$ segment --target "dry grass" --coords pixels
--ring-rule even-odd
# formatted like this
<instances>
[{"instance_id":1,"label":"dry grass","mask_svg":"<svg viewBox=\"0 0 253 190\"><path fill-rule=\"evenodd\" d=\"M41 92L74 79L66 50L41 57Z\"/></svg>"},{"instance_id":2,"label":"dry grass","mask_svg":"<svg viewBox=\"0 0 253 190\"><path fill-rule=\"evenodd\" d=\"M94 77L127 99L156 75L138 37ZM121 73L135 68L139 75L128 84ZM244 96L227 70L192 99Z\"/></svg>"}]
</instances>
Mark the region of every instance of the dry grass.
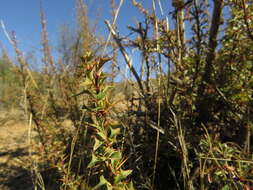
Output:
<instances>
[{"instance_id":1,"label":"dry grass","mask_svg":"<svg viewBox=\"0 0 253 190\"><path fill-rule=\"evenodd\" d=\"M0 118L1 118L0 133L0 189L2 190L6 189L7 190L18 189L27 190L31 188L32 186L31 180L29 176L29 172L24 167L29 159L27 141L28 127L23 120L19 111L13 110L10 112L1 111Z\"/></svg>"}]
</instances>

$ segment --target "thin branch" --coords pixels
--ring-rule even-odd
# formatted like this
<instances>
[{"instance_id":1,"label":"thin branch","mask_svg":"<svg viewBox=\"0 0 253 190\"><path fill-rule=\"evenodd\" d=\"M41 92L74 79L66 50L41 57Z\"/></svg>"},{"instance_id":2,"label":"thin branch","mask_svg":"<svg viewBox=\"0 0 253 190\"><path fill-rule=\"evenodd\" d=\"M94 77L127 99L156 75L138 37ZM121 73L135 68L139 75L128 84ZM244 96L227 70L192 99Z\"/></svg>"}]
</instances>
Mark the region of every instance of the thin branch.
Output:
<instances>
[{"instance_id":1,"label":"thin branch","mask_svg":"<svg viewBox=\"0 0 253 190\"><path fill-rule=\"evenodd\" d=\"M47 66L50 65L52 68L55 73L55 70L53 61L53 57L52 57L50 48L49 43L47 31L46 26L46 22L44 12L42 8L42 5L40 8L40 18L42 30L42 43L44 55L44 61Z\"/></svg>"},{"instance_id":2,"label":"thin branch","mask_svg":"<svg viewBox=\"0 0 253 190\"><path fill-rule=\"evenodd\" d=\"M140 89L143 95L144 95L144 89L140 78L138 74L132 64L132 62L127 53L121 42L120 38L117 36L116 32L111 25L108 20L105 20L105 24L106 24L109 30L113 37L113 38L116 42L119 48L121 53L123 56L126 63L133 74L135 78L136 79Z\"/></svg>"},{"instance_id":3,"label":"thin branch","mask_svg":"<svg viewBox=\"0 0 253 190\"><path fill-rule=\"evenodd\" d=\"M2 19L0 22L1 22L1 26L5 35L10 43L13 45L14 45L12 40L9 35L7 31L4 23Z\"/></svg>"},{"instance_id":4,"label":"thin branch","mask_svg":"<svg viewBox=\"0 0 253 190\"><path fill-rule=\"evenodd\" d=\"M215 50L217 46L217 40L218 32L220 24L222 12L223 4L223 0L217 0L215 1L214 2L214 6L212 20L209 37L209 49L206 60L205 72L203 77L203 81L206 82L210 82L211 72L213 61L215 58Z\"/></svg>"},{"instance_id":5,"label":"thin branch","mask_svg":"<svg viewBox=\"0 0 253 190\"><path fill-rule=\"evenodd\" d=\"M209 33L209 39L208 50L206 58L206 64L204 69L204 73L202 79L202 83L199 88L198 91L198 97L201 98L203 97L206 87L211 81L211 75L213 66L213 62L215 58L215 50L217 46L217 39L222 13L223 4L223 0L217 0L215 1L214 2L214 8L213 10L212 21ZM208 117L209 114L207 110L209 108L204 105L205 103L206 102L202 102L199 106L200 114L203 117Z\"/></svg>"},{"instance_id":6,"label":"thin branch","mask_svg":"<svg viewBox=\"0 0 253 190\"><path fill-rule=\"evenodd\" d=\"M124 0L121 0L118 7L116 11L114 11L113 15L114 13L113 24L112 22L113 28L115 26L118 16L120 9L123 4ZM112 33L110 32L107 39L104 49L103 53L102 54L104 55L106 49L109 43L111 36Z\"/></svg>"}]
</instances>

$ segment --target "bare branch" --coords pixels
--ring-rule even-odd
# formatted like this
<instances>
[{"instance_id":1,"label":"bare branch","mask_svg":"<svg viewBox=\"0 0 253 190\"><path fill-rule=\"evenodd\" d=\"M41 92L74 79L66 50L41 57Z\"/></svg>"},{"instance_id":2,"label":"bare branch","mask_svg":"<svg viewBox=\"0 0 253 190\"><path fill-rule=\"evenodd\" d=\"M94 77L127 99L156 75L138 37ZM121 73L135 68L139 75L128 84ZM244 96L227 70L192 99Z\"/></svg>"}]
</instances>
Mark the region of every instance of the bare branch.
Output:
<instances>
[{"instance_id":1,"label":"bare branch","mask_svg":"<svg viewBox=\"0 0 253 190\"><path fill-rule=\"evenodd\" d=\"M55 71L55 70L53 58L51 52L51 50L49 44L48 36L46 26L46 21L43 9L42 10L42 5L40 8L40 18L42 30L42 43L41 41L42 45L44 54L44 61L47 66L51 66L53 70L54 73Z\"/></svg>"},{"instance_id":2,"label":"bare branch","mask_svg":"<svg viewBox=\"0 0 253 190\"><path fill-rule=\"evenodd\" d=\"M223 0L217 0L215 1L214 2L214 6L212 20L209 37L209 50L206 59L205 74L204 72L203 80L204 82L208 82L210 81L212 65L215 58L215 50L217 46L217 40L218 32L220 24L222 11L223 4Z\"/></svg>"},{"instance_id":3,"label":"bare branch","mask_svg":"<svg viewBox=\"0 0 253 190\"><path fill-rule=\"evenodd\" d=\"M132 64L132 62L127 53L121 42L120 38L117 35L115 31L107 19L105 22L109 30L113 37L113 38L116 42L119 48L121 53L123 56L126 63L133 74L135 78L136 79L140 89L143 95L144 95L144 89L140 78L138 74Z\"/></svg>"},{"instance_id":4,"label":"bare branch","mask_svg":"<svg viewBox=\"0 0 253 190\"><path fill-rule=\"evenodd\" d=\"M112 23L113 27L114 27L116 23L119 13L120 10L123 4L124 0L121 0L117 9L118 10L114 10L113 25ZM108 36L104 49L103 54L104 55L106 49L109 43L111 36L111 32Z\"/></svg>"}]
</instances>

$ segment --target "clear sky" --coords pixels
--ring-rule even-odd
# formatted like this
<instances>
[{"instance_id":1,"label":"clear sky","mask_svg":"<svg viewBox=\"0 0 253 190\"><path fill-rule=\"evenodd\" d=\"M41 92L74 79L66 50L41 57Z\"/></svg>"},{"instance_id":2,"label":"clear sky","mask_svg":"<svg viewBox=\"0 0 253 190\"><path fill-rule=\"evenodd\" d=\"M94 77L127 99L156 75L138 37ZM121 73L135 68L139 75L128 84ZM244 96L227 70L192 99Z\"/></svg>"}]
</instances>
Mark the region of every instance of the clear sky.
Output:
<instances>
[{"instance_id":1,"label":"clear sky","mask_svg":"<svg viewBox=\"0 0 253 190\"><path fill-rule=\"evenodd\" d=\"M7 31L15 31L18 41L19 46L23 52L33 51L35 54L39 55L41 51L40 40L41 35L40 16L40 0L1 0L0 13L0 18L5 24ZM75 27L75 10L76 0L41 0L43 9L45 13L50 43L53 47L57 46L59 35L59 29L62 24L68 24ZM97 30L98 34L106 36L108 31L104 23L104 19L111 19L110 8L110 0L85 0L84 2L88 5L89 15L91 22L95 20L98 14L100 19ZM125 0L122 8L120 12L117 24L121 34L127 34L127 25L133 25L136 20L142 18L135 7L133 7L130 0ZM0 30L0 42L8 51L10 55L13 55L13 50L1 27ZM166 15L168 15L170 5L170 1L161 0ZM151 0L139 0L139 2L143 2L144 6L150 8L151 4ZM119 0L115 1L119 3Z\"/></svg>"},{"instance_id":2,"label":"clear sky","mask_svg":"<svg viewBox=\"0 0 253 190\"><path fill-rule=\"evenodd\" d=\"M1 0L0 13L0 18L4 23L7 31L15 31L18 41L18 43L21 49L26 52L29 51L40 51L41 48L40 45L41 28L40 23L40 0ZM46 14L47 26L50 40L54 43L56 43L60 25L64 23L70 23L74 22L75 14L75 5L74 0L42 0L42 6ZM2 27L0 30L0 41L11 54L12 49L11 46L3 32Z\"/></svg>"}]
</instances>

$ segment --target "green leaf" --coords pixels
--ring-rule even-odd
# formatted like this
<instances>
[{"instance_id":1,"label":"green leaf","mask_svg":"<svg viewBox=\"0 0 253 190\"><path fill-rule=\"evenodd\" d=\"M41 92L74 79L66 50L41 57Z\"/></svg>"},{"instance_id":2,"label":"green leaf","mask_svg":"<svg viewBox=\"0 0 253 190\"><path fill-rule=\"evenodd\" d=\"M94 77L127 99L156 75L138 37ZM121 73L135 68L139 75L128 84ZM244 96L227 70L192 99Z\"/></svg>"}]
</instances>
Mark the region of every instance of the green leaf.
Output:
<instances>
[{"instance_id":1,"label":"green leaf","mask_svg":"<svg viewBox=\"0 0 253 190\"><path fill-rule=\"evenodd\" d=\"M102 138L102 139L106 141L107 140L107 136L105 132L104 131L100 131L96 133Z\"/></svg>"},{"instance_id":2,"label":"green leaf","mask_svg":"<svg viewBox=\"0 0 253 190\"><path fill-rule=\"evenodd\" d=\"M114 128L110 127L110 136L108 137L113 138L115 138L119 133L120 135L120 128Z\"/></svg>"},{"instance_id":3,"label":"green leaf","mask_svg":"<svg viewBox=\"0 0 253 190\"><path fill-rule=\"evenodd\" d=\"M96 94L96 98L97 100L101 100L105 98L106 97L109 90L112 89L112 86L106 86L97 96Z\"/></svg>"},{"instance_id":4,"label":"green leaf","mask_svg":"<svg viewBox=\"0 0 253 190\"><path fill-rule=\"evenodd\" d=\"M90 51L87 52L83 55L80 57L82 61L82 62L86 63L92 60L94 56L92 52Z\"/></svg>"},{"instance_id":5,"label":"green leaf","mask_svg":"<svg viewBox=\"0 0 253 190\"><path fill-rule=\"evenodd\" d=\"M90 162L87 167L87 168L91 168L95 166L99 161L100 163L100 159L98 157L97 158L95 154L92 154L92 158Z\"/></svg>"},{"instance_id":6,"label":"green leaf","mask_svg":"<svg viewBox=\"0 0 253 190\"><path fill-rule=\"evenodd\" d=\"M112 153L110 157L111 159L120 160L122 157L122 155L120 151L116 151Z\"/></svg>"},{"instance_id":7,"label":"green leaf","mask_svg":"<svg viewBox=\"0 0 253 190\"><path fill-rule=\"evenodd\" d=\"M129 190L135 190L134 186L133 185L132 181L127 185L126 189Z\"/></svg>"},{"instance_id":8,"label":"green leaf","mask_svg":"<svg viewBox=\"0 0 253 190\"><path fill-rule=\"evenodd\" d=\"M104 92L100 92L99 94L94 97L98 100L101 100L105 98L106 97L106 93Z\"/></svg>"},{"instance_id":9,"label":"green leaf","mask_svg":"<svg viewBox=\"0 0 253 190\"><path fill-rule=\"evenodd\" d=\"M230 190L229 185L225 185L222 189L223 190Z\"/></svg>"},{"instance_id":10,"label":"green leaf","mask_svg":"<svg viewBox=\"0 0 253 190\"><path fill-rule=\"evenodd\" d=\"M94 78L93 74L95 72L92 70L88 72L87 71L87 76L92 82Z\"/></svg>"},{"instance_id":11,"label":"green leaf","mask_svg":"<svg viewBox=\"0 0 253 190\"><path fill-rule=\"evenodd\" d=\"M104 143L100 141L96 138L95 137L95 142L93 147L93 151L95 151Z\"/></svg>"},{"instance_id":12,"label":"green leaf","mask_svg":"<svg viewBox=\"0 0 253 190\"><path fill-rule=\"evenodd\" d=\"M101 176L100 177L100 182L91 190L95 190L105 185L106 185L108 190L113 188L112 187L112 186L109 181L106 180L103 175Z\"/></svg>"},{"instance_id":13,"label":"green leaf","mask_svg":"<svg viewBox=\"0 0 253 190\"><path fill-rule=\"evenodd\" d=\"M120 151L115 151L114 153L113 151L113 155L112 153L110 157L111 163L111 167L112 165L113 172L116 172L118 165L119 165L122 158L122 155Z\"/></svg>"},{"instance_id":14,"label":"green leaf","mask_svg":"<svg viewBox=\"0 0 253 190\"><path fill-rule=\"evenodd\" d=\"M115 175L114 182L116 184L127 178L129 174L130 175L132 172L132 170L120 170L120 172L116 177Z\"/></svg>"},{"instance_id":15,"label":"green leaf","mask_svg":"<svg viewBox=\"0 0 253 190\"><path fill-rule=\"evenodd\" d=\"M80 86L82 87L86 87L86 88L90 86L91 84L92 86L92 81L90 79L86 78L84 82L82 82Z\"/></svg>"},{"instance_id":16,"label":"green leaf","mask_svg":"<svg viewBox=\"0 0 253 190\"><path fill-rule=\"evenodd\" d=\"M109 145L105 150L105 156L109 158L111 158L111 156L115 151L116 150L111 147Z\"/></svg>"},{"instance_id":17,"label":"green leaf","mask_svg":"<svg viewBox=\"0 0 253 190\"><path fill-rule=\"evenodd\" d=\"M120 172L123 177L125 178L132 173L132 170L121 170L121 172Z\"/></svg>"},{"instance_id":18,"label":"green leaf","mask_svg":"<svg viewBox=\"0 0 253 190\"><path fill-rule=\"evenodd\" d=\"M98 124L88 123L88 125L97 129L100 130L102 129L101 126L97 125Z\"/></svg>"}]
</instances>

